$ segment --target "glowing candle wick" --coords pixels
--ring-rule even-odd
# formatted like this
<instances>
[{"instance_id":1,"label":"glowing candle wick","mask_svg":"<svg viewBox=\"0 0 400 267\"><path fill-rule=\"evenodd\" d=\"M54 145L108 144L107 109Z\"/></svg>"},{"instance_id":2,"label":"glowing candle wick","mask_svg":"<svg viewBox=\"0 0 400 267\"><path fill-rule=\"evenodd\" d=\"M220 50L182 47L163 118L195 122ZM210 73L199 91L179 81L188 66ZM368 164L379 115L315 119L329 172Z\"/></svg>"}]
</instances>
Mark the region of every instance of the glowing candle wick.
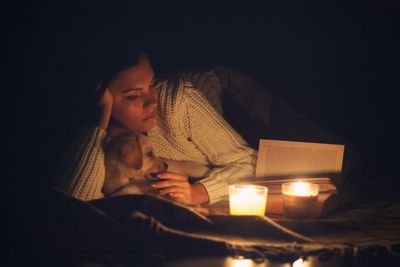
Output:
<instances>
[{"instance_id":1,"label":"glowing candle wick","mask_svg":"<svg viewBox=\"0 0 400 267\"><path fill-rule=\"evenodd\" d=\"M310 189L308 185L303 182L298 182L294 184L294 191L293 193L297 195L309 195L310 193Z\"/></svg>"}]
</instances>

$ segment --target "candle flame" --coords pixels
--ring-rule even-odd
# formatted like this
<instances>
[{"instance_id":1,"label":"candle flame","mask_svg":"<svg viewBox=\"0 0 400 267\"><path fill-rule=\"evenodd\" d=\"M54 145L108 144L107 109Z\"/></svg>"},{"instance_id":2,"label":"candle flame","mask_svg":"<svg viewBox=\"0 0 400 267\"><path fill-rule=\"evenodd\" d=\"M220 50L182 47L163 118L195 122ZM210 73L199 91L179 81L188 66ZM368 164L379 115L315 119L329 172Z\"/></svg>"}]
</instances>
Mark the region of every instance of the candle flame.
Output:
<instances>
[{"instance_id":1,"label":"candle flame","mask_svg":"<svg viewBox=\"0 0 400 267\"><path fill-rule=\"evenodd\" d=\"M257 193L255 188L250 186L242 188L239 192L240 195L250 196L255 194Z\"/></svg>"},{"instance_id":2,"label":"candle flame","mask_svg":"<svg viewBox=\"0 0 400 267\"><path fill-rule=\"evenodd\" d=\"M313 196L318 194L318 191L312 189L310 184L305 182L301 182L301 181L299 182L294 182L291 187L290 193L291 195L302 196Z\"/></svg>"},{"instance_id":3,"label":"candle flame","mask_svg":"<svg viewBox=\"0 0 400 267\"><path fill-rule=\"evenodd\" d=\"M303 182L297 182L293 184L293 193L297 195L309 195L310 193L310 191L309 184L307 184Z\"/></svg>"},{"instance_id":4,"label":"candle flame","mask_svg":"<svg viewBox=\"0 0 400 267\"><path fill-rule=\"evenodd\" d=\"M248 259L241 259L229 258L229 260L225 263L228 263L224 266L239 267L249 267L254 266L254 264L252 260Z\"/></svg>"},{"instance_id":5,"label":"candle flame","mask_svg":"<svg viewBox=\"0 0 400 267\"><path fill-rule=\"evenodd\" d=\"M298 259L292 263L292 266L295 267L303 267L305 266L304 262L302 258L300 258Z\"/></svg>"}]
</instances>

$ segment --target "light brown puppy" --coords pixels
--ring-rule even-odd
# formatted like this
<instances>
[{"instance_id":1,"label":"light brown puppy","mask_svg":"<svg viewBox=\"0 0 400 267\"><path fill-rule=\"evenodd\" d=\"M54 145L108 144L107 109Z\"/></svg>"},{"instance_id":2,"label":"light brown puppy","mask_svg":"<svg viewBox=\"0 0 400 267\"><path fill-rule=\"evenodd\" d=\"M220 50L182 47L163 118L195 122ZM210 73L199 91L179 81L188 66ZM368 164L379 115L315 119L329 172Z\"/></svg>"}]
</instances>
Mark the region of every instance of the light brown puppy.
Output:
<instances>
[{"instance_id":1,"label":"light brown puppy","mask_svg":"<svg viewBox=\"0 0 400 267\"><path fill-rule=\"evenodd\" d=\"M153 195L157 193L150 186L152 181L158 180L156 175L161 172L167 171L190 176L193 178L200 178L205 176L209 172L209 167L193 162L168 160L159 158L153 153L153 149L148 138L142 134L128 131L120 134L113 138L110 142L106 144L104 149L105 153L105 161L106 177L102 190L105 196L113 196L127 194L148 194Z\"/></svg>"}]
</instances>

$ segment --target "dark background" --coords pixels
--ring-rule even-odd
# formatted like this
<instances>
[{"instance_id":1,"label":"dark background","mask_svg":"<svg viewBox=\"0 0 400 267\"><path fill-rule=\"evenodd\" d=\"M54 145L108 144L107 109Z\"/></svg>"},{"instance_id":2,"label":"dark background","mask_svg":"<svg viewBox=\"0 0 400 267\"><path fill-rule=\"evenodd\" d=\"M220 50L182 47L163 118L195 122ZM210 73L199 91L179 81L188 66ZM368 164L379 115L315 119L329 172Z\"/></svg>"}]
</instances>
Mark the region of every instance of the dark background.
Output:
<instances>
[{"instance_id":1,"label":"dark background","mask_svg":"<svg viewBox=\"0 0 400 267\"><path fill-rule=\"evenodd\" d=\"M377 178L391 188L398 186L398 126L399 50L398 20L400 9L396 1L262 1L258 4L242 1L223 4L200 1L186 1L180 5L166 1L162 3L122 2L81 1L80 3L53 1L18 2L12 5L3 5L1 10L3 65L2 116L6 165L5 185L1 197L13 216L8 218L11 228L7 236L9 250L16 241L14 233L19 233L23 244L26 237L19 224L14 223L15 216L20 221L35 220L34 214L36 200L42 198L46 188L51 184L53 172L80 122L80 117L75 99L85 85L85 77L91 66L86 53L93 45L92 36L102 32L114 31L144 44L158 74L188 64L223 64L249 73L310 118L327 129L339 133L355 144L368 157L378 164L385 175ZM392 178L386 180L381 178L388 175Z\"/></svg>"},{"instance_id":2,"label":"dark background","mask_svg":"<svg viewBox=\"0 0 400 267\"><path fill-rule=\"evenodd\" d=\"M1 11L4 60L2 100L5 149L9 161L8 165L6 193L2 196L15 212L14 205L26 202L26 197L33 193L40 198L44 188L51 184L53 172L75 131L80 120L75 98L85 85L85 73L90 72L90 60L85 54L93 45L91 37L100 32L114 31L144 44L157 72L161 73L188 64L223 64L249 73L313 120L329 130L339 133L359 147L364 154L378 162L384 172L393 174L398 160L398 106L397 93L399 89L399 52L398 15L400 11L396 1L261 1L257 4L244 1L224 3L209 3L202 1L187 1L179 5L165 1L161 3L127 2L104 3L100 1L83 1L79 3L52 1L19 2L10 6L3 6ZM388 187L394 186L393 179L388 182Z\"/></svg>"},{"instance_id":3,"label":"dark background","mask_svg":"<svg viewBox=\"0 0 400 267\"><path fill-rule=\"evenodd\" d=\"M160 73L188 64L223 64L249 73L313 120L329 130L339 133L355 144L369 157L375 159L386 169L394 167L398 161L397 101L399 60L398 5L393 1L366 2L344 1L263 1L262 5L243 1L224 4L188 1L180 5L166 1L162 3L122 2L105 4L100 1L83 1L79 3L46 1L16 4L2 9L5 68L4 113L7 152L11 161L9 177L16 177L23 173L25 177L10 179L20 185L30 181L27 191L36 191L51 183L51 176L62 154L77 128L80 117L75 99L80 90L85 86L85 75L90 72L90 60L85 53L96 45L92 40L93 35L111 31L137 40L145 47L153 62L156 72ZM13 182L7 190L13 196Z\"/></svg>"},{"instance_id":4,"label":"dark background","mask_svg":"<svg viewBox=\"0 0 400 267\"><path fill-rule=\"evenodd\" d=\"M223 64L249 73L313 120L327 129L341 134L360 148L367 156L377 160L386 169L397 164L397 101L399 60L398 7L394 1L365 2L341 1L263 1L262 5L243 1L224 4L188 1L181 5L169 3L145 3L132 1L105 4L100 1L84 1L80 3L47 1L15 4L2 10L6 63L5 98L6 141L7 149L14 163L24 154L24 164L11 168L11 175L18 175L22 169L35 174L34 191L50 183L52 173L80 121L80 117L75 99L84 86L86 73L90 73L91 67L87 52L96 45L92 38L111 31L138 41L145 47L152 60L156 72L160 73L188 64ZM21 143L21 135L25 144L15 149L14 145ZM26 179L15 179L19 183L24 183Z\"/></svg>"}]
</instances>

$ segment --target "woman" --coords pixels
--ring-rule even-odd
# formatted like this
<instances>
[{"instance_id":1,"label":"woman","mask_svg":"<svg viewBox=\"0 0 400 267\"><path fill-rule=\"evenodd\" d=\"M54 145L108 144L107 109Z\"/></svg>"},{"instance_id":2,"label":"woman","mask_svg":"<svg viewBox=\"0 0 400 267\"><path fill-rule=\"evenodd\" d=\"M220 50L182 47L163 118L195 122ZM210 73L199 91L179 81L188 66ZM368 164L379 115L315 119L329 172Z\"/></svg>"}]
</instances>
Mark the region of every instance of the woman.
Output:
<instances>
[{"instance_id":1,"label":"woman","mask_svg":"<svg viewBox=\"0 0 400 267\"><path fill-rule=\"evenodd\" d=\"M256 156L255 150L251 149L240 135L232 128L210 104L201 92L197 89L195 84L185 81L178 75L155 82L153 69L149 60L144 54L139 53L136 62L127 66L118 68L107 75L100 86L104 91L97 106L96 118L93 125L85 127L72 145L57 174L57 187L72 196L82 200L91 200L103 197L102 190L105 174L103 144L107 138L112 138L119 133L127 130L146 133L151 140L156 154L161 157L175 160L194 161L212 166L207 176L192 184L186 176L178 173L164 172L157 175L164 180L156 182L152 185L160 194L185 199L196 204L213 203L219 201L228 195L228 184L236 181L241 178L248 178L254 175Z\"/></svg>"}]
</instances>

